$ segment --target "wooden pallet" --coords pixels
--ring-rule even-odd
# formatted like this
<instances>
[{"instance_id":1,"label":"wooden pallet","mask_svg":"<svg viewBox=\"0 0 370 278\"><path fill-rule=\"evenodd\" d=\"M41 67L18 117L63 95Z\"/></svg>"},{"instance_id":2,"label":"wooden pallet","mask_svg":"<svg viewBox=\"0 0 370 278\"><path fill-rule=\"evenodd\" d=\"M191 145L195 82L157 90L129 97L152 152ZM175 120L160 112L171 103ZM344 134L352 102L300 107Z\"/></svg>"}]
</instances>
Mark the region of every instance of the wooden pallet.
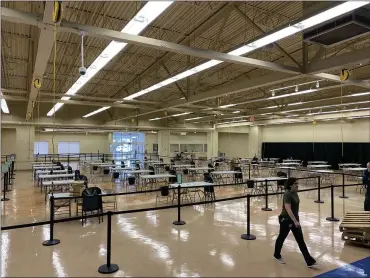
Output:
<instances>
[{"instance_id":1,"label":"wooden pallet","mask_svg":"<svg viewBox=\"0 0 370 278\"><path fill-rule=\"evenodd\" d=\"M343 232L342 236L342 240L360 244L370 247L370 212L364 211L354 211L352 212L348 212L345 216L339 228Z\"/></svg>"}]
</instances>

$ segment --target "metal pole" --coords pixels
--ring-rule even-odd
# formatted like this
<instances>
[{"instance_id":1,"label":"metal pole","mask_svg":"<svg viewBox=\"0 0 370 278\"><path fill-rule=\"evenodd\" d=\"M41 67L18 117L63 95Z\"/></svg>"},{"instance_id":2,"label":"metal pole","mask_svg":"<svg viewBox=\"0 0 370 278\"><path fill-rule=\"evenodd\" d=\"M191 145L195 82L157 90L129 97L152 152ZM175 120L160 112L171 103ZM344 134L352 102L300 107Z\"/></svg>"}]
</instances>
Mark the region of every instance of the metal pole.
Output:
<instances>
[{"instance_id":1,"label":"metal pole","mask_svg":"<svg viewBox=\"0 0 370 278\"><path fill-rule=\"evenodd\" d=\"M251 177L251 165L249 162L248 167L249 165L248 169L249 167L248 172L248 177L249 175L248 179L252 178Z\"/></svg>"},{"instance_id":2,"label":"metal pole","mask_svg":"<svg viewBox=\"0 0 370 278\"><path fill-rule=\"evenodd\" d=\"M241 235L241 238L245 240L255 240L256 238L256 236L250 234L250 196L248 193L247 198L247 233Z\"/></svg>"},{"instance_id":3,"label":"metal pole","mask_svg":"<svg viewBox=\"0 0 370 278\"><path fill-rule=\"evenodd\" d=\"M6 198L7 184L7 176L6 178L7 173L4 173L4 177L2 178L4 178L3 191L3 199L2 197L1 201L8 201L9 199L10 198Z\"/></svg>"},{"instance_id":4,"label":"metal pole","mask_svg":"<svg viewBox=\"0 0 370 278\"><path fill-rule=\"evenodd\" d=\"M55 239L53 238L54 230L53 231L54 223L54 197L53 194L50 198L50 219L49 236L49 240L47 240L43 242L43 246L51 246L56 245L60 243L60 241L59 239Z\"/></svg>"},{"instance_id":5,"label":"metal pole","mask_svg":"<svg viewBox=\"0 0 370 278\"><path fill-rule=\"evenodd\" d=\"M178 203L177 207L178 217L177 221L173 221L173 224L176 225L182 225L186 224L186 222L181 220L181 215L180 198L180 190L181 186L179 184L177 188L178 199Z\"/></svg>"},{"instance_id":6,"label":"metal pole","mask_svg":"<svg viewBox=\"0 0 370 278\"><path fill-rule=\"evenodd\" d=\"M342 195L338 197L341 198L345 198L345 199L349 197L345 195L345 176L343 171L342 176Z\"/></svg>"},{"instance_id":7,"label":"metal pole","mask_svg":"<svg viewBox=\"0 0 370 278\"><path fill-rule=\"evenodd\" d=\"M272 209L270 208L268 208L268 193L267 178L265 181L265 207L260 210L267 211L272 211Z\"/></svg>"},{"instance_id":8,"label":"metal pole","mask_svg":"<svg viewBox=\"0 0 370 278\"><path fill-rule=\"evenodd\" d=\"M339 219L334 217L334 188L332 184L331 187L331 217L327 217L326 220L328 221L335 222L339 221Z\"/></svg>"},{"instance_id":9,"label":"metal pole","mask_svg":"<svg viewBox=\"0 0 370 278\"><path fill-rule=\"evenodd\" d=\"M107 263L103 265L102 265L98 268L98 272L102 274L110 274L115 272L118 271L119 268L117 264L111 264L111 218L113 214L112 211L108 211L107 214L108 214L107 233Z\"/></svg>"},{"instance_id":10,"label":"metal pole","mask_svg":"<svg viewBox=\"0 0 370 278\"><path fill-rule=\"evenodd\" d=\"M321 201L321 178L320 176L316 177L318 178L318 199L313 202L317 203L324 203L324 201Z\"/></svg>"}]
</instances>

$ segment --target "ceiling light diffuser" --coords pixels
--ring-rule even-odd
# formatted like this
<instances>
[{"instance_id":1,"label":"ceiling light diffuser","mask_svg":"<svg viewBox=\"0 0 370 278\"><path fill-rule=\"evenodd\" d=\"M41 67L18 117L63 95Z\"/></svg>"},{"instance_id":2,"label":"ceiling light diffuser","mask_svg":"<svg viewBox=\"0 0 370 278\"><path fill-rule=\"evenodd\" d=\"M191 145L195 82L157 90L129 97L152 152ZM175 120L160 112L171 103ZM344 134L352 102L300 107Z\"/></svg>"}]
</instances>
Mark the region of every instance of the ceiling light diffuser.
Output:
<instances>
[{"instance_id":1,"label":"ceiling light diffuser","mask_svg":"<svg viewBox=\"0 0 370 278\"><path fill-rule=\"evenodd\" d=\"M110 106L105 106L107 107L103 107L90 113L83 116L83 118L86 118L101 112L110 108Z\"/></svg>"},{"instance_id":2,"label":"ceiling light diffuser","mask_svg":"<svg viewBox=\"0 0 370 278\"><path fill-rule=\"evenodd\" d=\"M3 95L0 91L1 99L1 109L3 113L7 114L11 113L9 111L9 108L8 108L6 100L3 98L2 97Z\"/></svg>"},{"instance_id":3,"label":"ceiling light diffuser","mask_svg":"<svg viewBox=\"0 0 370 278\"><path fill-rule=\"evenodd\" d=\"M126 33L134 35L140 34L146 27L169 7L174 1L148 1L140 10L126 25L121 31L122 33ZM108 45L102 52L87 69L85 76L80 76L67 92L66 95L74 95L114 57L121 51L123 50L127 43L118 42L112 41ZM47 116L51 116L63 106L63 103L57 103L47 114ZM106 110L105 109L99 112Z\"/></svg>"}]
</instances>

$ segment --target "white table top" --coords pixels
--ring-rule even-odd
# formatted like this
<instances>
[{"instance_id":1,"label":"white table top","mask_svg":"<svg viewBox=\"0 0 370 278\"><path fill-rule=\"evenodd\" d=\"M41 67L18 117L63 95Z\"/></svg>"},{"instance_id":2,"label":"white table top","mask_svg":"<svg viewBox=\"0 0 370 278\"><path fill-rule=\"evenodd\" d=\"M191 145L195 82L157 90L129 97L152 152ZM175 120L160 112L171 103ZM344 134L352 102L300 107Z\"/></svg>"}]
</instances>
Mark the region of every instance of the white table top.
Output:
<instances>
[{"instance_id":1,"label":"white table top","mask_svg":"<svg viewBox=\"0 0 370 278\"><path fill-rule=\"evenodd\" d=\"M333 170L316 170L315 173L329 173L327 174L331 173L335 173L334 172Z\"/></svg>"},{"instance_id":2,"label":"white table top","mask_svg":"<svg viewBox=\"0 0 370 278\"><path fill-rule=\"evenodd\" d=\"M150 162L150 164L155 165L169 165L172 163L166 162L152 162L154 163Z\"/></svg>"},{"instance_id":3,"label":"white table top","mask_svg":"<svg viewBox=\"0 0 370 278\"><path fill-rule=\"evenodd\" d=\"M194 168L189 168L189 171L193 171L204 170L209 170L214 168L204 167L196 167Z\"/></svg>"},{"instance_id":4,"label":"white table top","mask_svg":"<svg viewBox=\"0 0 370 278\"><path fill-rule=\"evenodd\" d=\"M249 179L254 181L256 182L271 181L287 180L287 178L283 177L258 177L260 178L255 178Z\"/></svg>"},{"instance_id":5,"label":"white table top","mask_svg":"<svg viewBox=\"0 0 370 278\"><path fill-rule=\"evenodd\" d=\"M143 170L133 170L121 171L125 174L134 174L147 173L154 172L151 170L141 169Z\"/></svg>"},{"instance_id":6,"label":"white table top","mask_svg":"<svg viewBox=\"0 0 370 278\"><path fill-rule=\"evenodd\" d=\"M361 172L366 170L368 168L363 167L359 167L357 168L345 168L342 170L347 171L361 171Z\"/></svg>"},{"instance_id":7,"label":"white table top","mask_svg":"<svg viewBox=\"0 0 370 278\"><path fill-rule=\"evenodd\" d=\"M214 171L210 173L213 174L220 175L225 174L232 174L243 173L239 171Z\"/></svg>"},{"instance_id":8,"label":"white table top","mask_svg":"<svg viewBox=\"0 0 370 278\"><path fill-rule=\"evenodd\" d=\"M339 164L337 165L341 167L346 166L361 166L361 164L359 163L341 163L343 164Z\"/></svg>"},{"instance_id":9,"label":"white table top","mask_svg":"<svg viewBox=\"0 0 370 278\"><path fill-rule=\"evenodd\" d=\"M76 181L74 180L57 180L55 181L47 181L43 182L43 186L46 186L54 184L55 185L65 185L72 184ZM83 182L82 180L81 182Z\"/></svg>"},{"instance_id":10,"label":"white table top","mask_svg":"<svg viewBox=\"0 0 370 278\"><path fill-rule=\"evenodd\" d=\"M301 162L301 160L295 159L286 159L282 161L284 162L282 163L287 162Z\"/></svg>"},{"instance_id":11,"label":"white table top","mask_svg":"<svg viewBox=\"0 0 370 278\"><path fill-rule=\"evenodd\" d=\"M175 175L167 174L156 174L154 175L142 175L141 178L144 179L149 179L164 178L176 177Z\"/></svg>"},{"instance_id":12,"label":"white table top","mask_svg":"<svg viewBox=\"0 0 370 278\"><path fill-rule=\"evenodd\" d=\"M37 169L36 174L50 174L50 169L49 171L43 170L38 170ZM62 173L66 173L69 171L66 169L64 170L53 170L53 174Z\"/></svg>"},{"instance_id":13,"label":"white table top","mask_svg":"<svg viewBox=\"0 0 370 278\"><path fill-rule=\"evenodd\" d=\"M180 186L181 188L192 187L198 187L211 186L215 184L211 183L210 183L202 181L197 181L199 182L189 182L183 183L179 185L180 184L170 184L169 187L174 188L176 188Z\"/></svg>"},{"instance_id":14,"label":"white table top","mask_svg":"<svg viewBox=\"0 0 370 278\"><path fill-rule=\"evenodd\" d=\"M277 165L282 166L287 166L292 165L299 166L300 164L301 163L293 162L284 162Z\"/></svg>"},{"instance_id":15,"label":"white table top","mask_svg":"<svg viewBox=\"0 0 370 278\"><path fill-rule=\"evenodd\" d=\"M116 164L110 163L97 163L95 162L90 164L93 166L110 166L111 167L115 165Z\"/></svg>"},{"instance_id":16,"label":"white table top","mask_svg":"<svg viewBox=\"0 0 370 278\"><path fill-rule=\"evenodd\" d=\"M39 161L35 161L30 163L33 165L50 165L54 163L52 162L47 162Z\"/></svg>"},{"instance_id":17,"label":"white table top","mask_svg":"<svg viewBox=\"0 0 370 278\"><path fill-rule=\"evenodd\" d=\"M109 170L113 171L117 170L120 171L124 170L122 171L127 170L134 170L137 168L133 167L109 167Z\"/></svg>"},{"instance_id":18,"label":"white table top","mask_svg":"<svg viewBox=\"0 0 370 278\"><path fill-rule=\"evenodd\" d=\"M195 165L183 165L179 164L177 165L172 165L173 168L190 168L194 166Z\"/></svg>"},{"instance_id":19,"label":"white table top","mask_svg":"<svg viewBox=\"0 0 370 278\"><path fill-rule=\"evenodd\" d=\"M48 201L53 194L54 198L58 198L71 197L72 195L72 193L55 193L51 194L48 194Z\"/></svg>"},{"instance_id":20,"label":"white table top","mask_svg":"<svg viewBox=\"0 0 370 278\"><path fill-rule=\"evenodd\" d=\"M308 161L308 164L326 164L329 162L325 161Z\"/></svg>"},{"instance_id":21,"label":"white table top","mask_svg":"<svg viewBox=\"0 0 370 278\"><path fill-rule=\"evenodd\" d=\"M50 169L59 169L62 167L53 165L48 165L46 166L33 166L34 171L35 170Z\"/></svg>"},{"instance_id":22,"label":"white table top","mask_svg":"<svg viewBox=\"0 0 370 278\"><path fill-rule=\"evenodd\" d=\"M331 166L332 165L324 164L318 164L316 165L307 165L307 168L330 168Z\"/></svg>"},{"instance_id":23,"label":"white table top","mask_svg":"<svg viewBox=\"0 0 370 278\"><path fill-rule=\"evenodd\" d=\"M297 168L295 167L284 166L280 166L276 168L281 169L289 169L294 170Z\"/></svg>"},{"instance_id":24,"label":"white table top","mask_svg":"<svg viewBox=\"0 0 370 278\"><path fill-rule=\"evenodd\" d=\"M74 177L76 175L74 174L55 174L49 175L51 174L47 174L45 175L40 175L38 176L40 180L41 179L45 179L60 178Z\"/></svg>"}]
</instances>

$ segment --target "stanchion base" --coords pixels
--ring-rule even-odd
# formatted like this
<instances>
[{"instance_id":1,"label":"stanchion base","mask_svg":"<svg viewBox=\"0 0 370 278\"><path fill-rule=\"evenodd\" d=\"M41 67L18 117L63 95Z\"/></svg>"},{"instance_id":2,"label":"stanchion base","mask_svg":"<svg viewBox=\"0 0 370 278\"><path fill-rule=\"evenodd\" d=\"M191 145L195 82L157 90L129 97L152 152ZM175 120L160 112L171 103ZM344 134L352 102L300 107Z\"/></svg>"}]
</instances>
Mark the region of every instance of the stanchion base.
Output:
<instances>
[{"instance_id":1,"label":"stanchion base","mask_svg":"<svg viewBox=\"0 0 370 278\"><path fill-rule=\"evenodd\" d=\"M60 240L58 239L54 239L52 240L47 240L43 242L43 246L52 246L56 245L60 243Z\"/></svg>"},{"instance_id":2,"label":"stanchion base","mask_svg":"<svg viewBox=\"0 0 370 278\"><path fill-rule=\"evenodd\" d=\"M327 221L336 222L341 221L337 218L333 217L327 217L326 219Z\"/></svg>"},{"instance_id":3,"label":"stanchion base","mask_svg":"<svg viewBox=\"0 0 370 278\"><path fill-rule=\"evenodd\" d=\"M106 264L103 265L98 268L98 272L102 274L110 274L115 272L119 270L119 268L117 264L110 264L110 266L109 266Z\"/></svg>"},{"instance_id":4,"label":"stanchion base","mask_svg":"<svg viewBox=\"0 0 370 278\"><path fill-rule=\"evenodd\" d=\"M324 201L318 200L313 201L316 203L324 203Z\"/></svg>"},{"instance_id":5,"label":"stanchion base","mask_svg":"<svg viewBox=\"0 0 370 278\"><path fill-rule=\"evenodd\" d=\"M9 201L11 199L7 198L2 198L1 201Z\"/></svg>"},{"instance_id":6,"label":"stanchion base","mask_svg":"<svg viewBox=\"0 0 370 278\"><path fill-rule=\"evenodd\" d=\"M346 196L339 196L339 198L343 198L346 199L350 197Z\"/></svg>"},{"instance_id":7,"label":"stanchion base","mask_svg":"<svg viewBox=\"0 0 370 278\"><path fill-rule=\"evenodd\" d=\"M184 225L187 223L184 221L179 220L181 221L173 221L173 225Z\"/></svg>"},{"instance_id":8,"label":"stanchion base","mask_svg":"<svg viewBox=\"0 0 370 278\"><path fill-rule=\"evenodd\" d=\"M272 209L270 208L263 208L260 210L265 211L272 211Z\"/></svg>"},{"instance_id":9,"label":"stanchion base","mask_svg":"<svg viewBox=\"0 0 370 278\"><path fill-rule=\"evenodd\" d=\"M242 234L241 237L242 239L247 240L255 240L256 238L256 236L249 234Z\"/></svg>"}]
</instances>

